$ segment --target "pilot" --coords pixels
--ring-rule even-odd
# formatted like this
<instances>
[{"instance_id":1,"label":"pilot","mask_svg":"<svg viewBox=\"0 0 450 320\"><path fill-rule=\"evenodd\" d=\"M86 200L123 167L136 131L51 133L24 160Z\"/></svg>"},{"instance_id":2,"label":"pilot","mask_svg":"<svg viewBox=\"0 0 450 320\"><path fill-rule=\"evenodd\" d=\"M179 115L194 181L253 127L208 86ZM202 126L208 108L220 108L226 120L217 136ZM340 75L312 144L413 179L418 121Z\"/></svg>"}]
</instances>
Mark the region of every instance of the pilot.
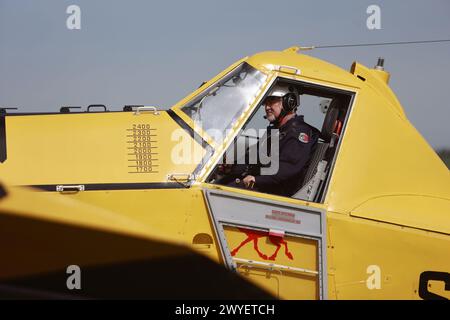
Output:
<instances>
[{"instance_id":1,"label":"pilot","mask_svg":"<svg viewBox=\"0 0 450 320\"><path fill-rule=\"evenodd\" d=\"M266 114L265 118L271 123L267 128L269 134L271 129L278 129L279 149L279 164L277 173L270 175L260 175L254 167L246 172L240 172L237 179L227 185L237 187L243 187L257 191L286 196L291 196L299 189L301 181L306 171L313 150L319 138L320 131L305 122L303 117L296 114L297 107L299 106L299 93L293 86L277 84L263 102Z\"/></svg>"}]
</instances>

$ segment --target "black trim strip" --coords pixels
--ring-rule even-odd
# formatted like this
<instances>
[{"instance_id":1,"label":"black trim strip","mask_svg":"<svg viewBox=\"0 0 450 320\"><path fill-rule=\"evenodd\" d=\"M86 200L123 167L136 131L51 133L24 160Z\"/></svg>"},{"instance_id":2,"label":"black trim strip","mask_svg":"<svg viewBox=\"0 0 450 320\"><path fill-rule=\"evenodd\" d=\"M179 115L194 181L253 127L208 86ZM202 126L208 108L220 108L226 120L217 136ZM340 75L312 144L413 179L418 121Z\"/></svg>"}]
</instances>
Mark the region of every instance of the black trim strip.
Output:
<instances>
[{"instance_id":1,"label":"black trim strip","mask_svg":"<svg viewBox=\"0 0 450 320\"><path fill-rule=\"evenodd\" d=\"M7 158L6 136L6 122L5 115L0 115L0 163L3 163Z\"/></svg>"},{"instance_id":2,"label":"black trim strip","mask_svg":"<svg viewBox=\"0 0 450 320\"><path fill-rule=\"evenodd\" d=\"M212 147L198 134L180 117L172 110L170 108L168 111L167 109L167 114L181 127L198 143L203 147Z\"/></svg>"},{"instance_id":3,"label":"black trim strip","mask_svg":"<svg viewBox=\"0 0 450 320\"><path fill-rule=\"evenodd\" d=\"M112 183L90 184L60 184L63 185L84 185L85 191L115 190L128 190L151 189L181 189L187 187L179 183L165 182L158 182L156 183ZM47 191L56 191L56 184L50 184L48 185L31 185L28 187L32 187Z\"/></svg>"},{"instance_id":4,"label":"black trim strip","mask_svg":"<svg viewBox=\"0 0 450 320\"><path fill-rule=\"evenodd\" d=\"M198 173L202 168L205 163L211 158L215 151L213 147L209 144L197 133L180 117L172 110L170 108L168 111L167 109L167 114L182 128L199 144L206 150L206 154L198 165L194 171L194 174L198 174Z\"/></svg>"}]
</instances>

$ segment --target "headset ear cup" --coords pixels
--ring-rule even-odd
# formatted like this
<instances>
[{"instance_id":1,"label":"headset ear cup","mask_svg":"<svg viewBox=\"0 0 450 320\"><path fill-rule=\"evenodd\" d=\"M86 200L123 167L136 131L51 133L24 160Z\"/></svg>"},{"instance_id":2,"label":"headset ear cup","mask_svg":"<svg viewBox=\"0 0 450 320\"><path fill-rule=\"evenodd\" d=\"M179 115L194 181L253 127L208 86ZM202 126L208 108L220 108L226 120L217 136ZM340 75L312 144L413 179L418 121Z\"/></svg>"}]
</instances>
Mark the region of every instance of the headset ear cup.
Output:
<instances>
[{"instance_id":1,"label":"headset ear cup","mask_svg":"<svg viewBox=\"0 0 450 320\"><path fill-rule=\"evenodd\" d=\"M283 109L284 109L286 113L290 112L295 109L298 105L297 96L293 93L288 93L283 96L282 105L283 103Z\"/></svg>"}]
</instances>

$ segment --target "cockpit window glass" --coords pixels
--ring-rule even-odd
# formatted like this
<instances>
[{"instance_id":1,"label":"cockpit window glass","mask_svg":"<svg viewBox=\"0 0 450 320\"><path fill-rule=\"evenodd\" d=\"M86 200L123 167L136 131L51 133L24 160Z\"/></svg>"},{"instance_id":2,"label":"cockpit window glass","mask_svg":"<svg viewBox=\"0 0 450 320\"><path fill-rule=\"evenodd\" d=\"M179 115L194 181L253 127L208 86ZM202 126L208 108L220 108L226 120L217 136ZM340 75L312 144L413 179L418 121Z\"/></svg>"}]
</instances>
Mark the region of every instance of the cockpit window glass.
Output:
<instances>
[{"instance_id":1,"label":"cockpit window glass","mask_svg":"<svg viewBox=\"0 0 450 320\"><path fill-rule=\"evenodd\" d=\"M267 78L265 74L254 68L247 63L243 63L200 95L181 108L182 111L194 120L195 126L201 127L204 130L219 144L223 141L225 131L231 128L233 124L246 108L254 102Z\"/></svg>"}]
</instances>

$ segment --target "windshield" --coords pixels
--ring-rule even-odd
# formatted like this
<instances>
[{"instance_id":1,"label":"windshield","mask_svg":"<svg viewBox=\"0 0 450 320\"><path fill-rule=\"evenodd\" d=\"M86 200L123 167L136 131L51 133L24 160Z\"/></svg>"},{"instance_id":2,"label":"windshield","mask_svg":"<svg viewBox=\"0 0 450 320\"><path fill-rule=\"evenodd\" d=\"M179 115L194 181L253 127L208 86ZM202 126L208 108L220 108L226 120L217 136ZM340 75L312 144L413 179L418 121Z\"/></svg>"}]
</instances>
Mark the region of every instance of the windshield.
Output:
<instances>
[{"instance_id":1,"label":"windshield","mask_svg":"<svg viewBox=\"0 0 450 320\"><path fill-rule=\"evenodd\" d=\"M246 63L243 63L200 95L180 109L194 120L195 125L201 127L218 143L222 142L225 131L231 127L235 121L242 113L254 100L259 93L267 77L266 75Z\"/></svg>"}]
</instances>

